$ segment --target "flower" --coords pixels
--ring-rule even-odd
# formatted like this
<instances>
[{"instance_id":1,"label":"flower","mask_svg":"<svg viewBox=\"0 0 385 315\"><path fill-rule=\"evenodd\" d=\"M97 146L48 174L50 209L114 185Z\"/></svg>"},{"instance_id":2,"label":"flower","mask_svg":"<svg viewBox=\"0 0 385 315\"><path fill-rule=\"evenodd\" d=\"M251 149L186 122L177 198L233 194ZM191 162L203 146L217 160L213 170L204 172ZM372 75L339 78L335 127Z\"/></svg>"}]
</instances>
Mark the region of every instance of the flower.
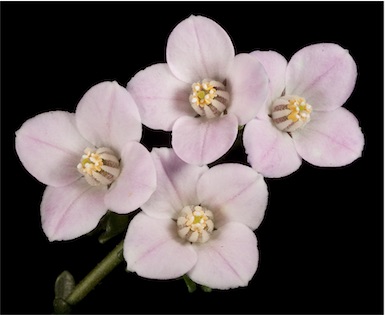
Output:
<instances>
[{"instance_id":1,"label":"flower","mask_svg":"<svg viewBox=\"0 0 385 315\"><path fill-rule=\"evenodd\" d=\"M211 168L188 164L181 160L171 148L153 148L152 153L157 173L157 189L147 202L141 207L143 211L137 214L130 223L124 242L124 257L127 263L127 269L143 277L153 279L174 279L186 274L195 282L212 288L225 289L246 286L257 270L258 258L257 240L253 230L257 228L262 221L267 204L268 191L263 177L249 166L236 163L219 164Z\"/></svg>"},{"instance_id":2,"label":"flower","mask_svg":"<svg viewBox=\"0 0 385 315\"><path fill-rule=\"evenodd\" d=\"M52 111L40 114L26 121L16 133L15 145L17 153L23 165L36 179L47 185L42 198L41 208L42 228L50 241L72 239L87 233L96 227L100 219L109 209L117 213L128 213L140 207L154 191L156 186L156 173L150 154L146 148L138 142L141 138L142 128L139 114L135 102L127 91L115 82L102 82L92 87L81 99L74 113L62 111Z\"/></svg>"},{"instance_id":3,"label":"flower","mask_svg":"<svg viewBox=\"0 0 385 315\"><path fill-rule=\"evenodd\" d=\"M263 67L256 58L244 53L235 56L235 50L230 38L223 28L211 19L201 16L192 15L178 24L171 33L167 41L166 52L167 63L159 63L148 67L138 72L127 84L127 88L137 102L142 121L148 128L172 131L172 146L178 156L187 163L202 165L213 162L225 154L232 146L236 138L239 125L243 125L254 118L268 96L268 79Z\"/></svg>"},{"instance_id":4,"label":"flower","mask_svg":"<svg viewBox=\"0 0 385 315\"><path fill-rule=\"evenodd\" d=\"M296 52L288 63L282 55L272 51L255 51L250 53L264 65L269 77L271 95L266 107L251 121L245 127L243 138L245 149L251 166L266 177L282 177L290 174L299 168L303 159L311 164L319 166L335 167L349 164L361 156L364 144L364 136L354 115L346 109L341 107L351 95L355 85L357 74L357 67L349 52L336 44L328 43L322 43L308 46Z\"/></svg>"}]
</instances>

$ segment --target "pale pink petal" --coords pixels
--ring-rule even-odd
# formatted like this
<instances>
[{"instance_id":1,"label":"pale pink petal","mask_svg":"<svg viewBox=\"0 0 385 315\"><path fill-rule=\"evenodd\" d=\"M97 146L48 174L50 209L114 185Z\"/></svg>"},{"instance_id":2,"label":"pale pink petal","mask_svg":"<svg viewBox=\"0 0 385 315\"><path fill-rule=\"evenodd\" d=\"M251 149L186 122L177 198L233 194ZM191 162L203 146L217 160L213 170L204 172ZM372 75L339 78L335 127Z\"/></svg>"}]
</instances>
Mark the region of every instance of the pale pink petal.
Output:
<instances>
[{"instance_id":1,"label":"pale pink petal","mask_svg":"<svg viewBox=\"0 0 385 315\"><path fill-rule=\"evenodd\" d=\"M192 83L206 78L220 81L224 81L226 78L227 71L233 60L235 54L234 47L229 36L222 27L211 19L201 16L196 16L192 15L178 24L173 30L168 39L166 50L166 54L167 62L172 72L176 77L185 82Z\"/></svg>"},{"instance_id":2,"label":"pale pink petal","mask_svg":"<svg viewBox=\"0 0 385 315\"><path fill-rule=\"evenodd\" d=\"M104 202L104 197L107 187L105 186L91 186L82 178L71 184L63 187L56 187L48 186L44 192L41 207L41 217L43 230L50 241L61 240L68 240L76 238L85 234L91 231L95 228L102 217L108 210Z\"/></svg>"},{"instance_id":3,"label":"pale pink petal","mask_svg":"<svg viewBox=\"0 0 385 315\"><path fill-rule=\"evenodd\" d=\"M287 60L282 55L275 51L254 51L249 54L255 57L261 62L265 69L267 73L269 80L270 96L264 107L260 111L257 117L263 119L269 119L268 115L270 114L270 105L274 100L282 95L285 88L285 76L287 64Z\"/></svg>"},{"instance_id":4,"label":"pale pink petal","mask_svg":"<svg viewBox=\"0 0 385 315\"><path fill-rule=\"evenodd\" d=\"M339 166L343 166L351 163L362 155L364 144L364 137L356 117L350 112L344 108L337 108L336 110L328 112L313 112L311 118L312 120L303 128L292 133L293 139L297 150L304 160L314 165L334 167Z\"/></svg>"},{"instance_id":5,"label":"pale pink petal","mask_svg":"<svg viewBox=\"0 0 385 315\"><path fill-rule=\"evenodd\" d=\"M235 58L227 79L227 85L230 96L230 105L227 109L228 113L231 113L237 116L239 125L243 125L255 117L260 110L265 105L269 95L269 83L266 71L261 63L255 58L249 54L238 54Z\"/></svg>"},{"instance_id":6,"label":"pale pink petal","mask_svg":"<svg viewBox=\"0 0 385 315\"><path fill-rule=\"evenodd\" d=\"M137 103L143 124L153 129L158 129L170 132L174 123L180 116L193 116L196 114L189 102L189 96L191 92L191 83L185 83L176 78L171 72L167 64L163 63L158 63L138 72L127 84L127 88Z\"/></svg>"},{"instance_id":7,"label":"pale pink petal","mask_svg":"<svg viewBox=\"0 0 385 315\"><path fill-rule=\"evenodd\" d=\"M16 133L15 145L16 151L22 163L27 170L29 172L41 182L47 185L58 186L63 186L73 182L81 176L77 169L77 165L80 161L82 155L85 148L92 145L81 136L76 127L74 114L61 111L52 111L40 114L26 121Z\"/></svg>"},{"instance_id":8,"label":"pale pink petal","mask_svg":"<svg viewBox=\"0 0 385 315\"><path fill-rule=\"evenodd\" d=\"M297 95L305 98L310 105L316 110L325 111L332 110L342 106L351 94L355 85L357 74L357 67L355 62L347 50L336 44L328 43L308 45L294 54L288 64L286 75L286 95Z\"/></svg>"},{"instance_id":9,"label":"pale pink petal","mask_svg":"<svg viewBox=\"0 0 385 315\"><path fill-rule=\"evenodd\" d=\"M236 138L238 131L238 122L235 115L229 114L217 118L209 119L204 118L182 117L177 120L174 125L172 135L172 145L177 155L187 163L199 165L208 164L222 157L232 146Z\"/></svg>"},{"instance_id":10,"label":"pale pink petal","mask_svg":"<svg viewBox=\"0 0 385 315\"><path fill-rule=\"evenodd\" d=\"M233 221L243 223L252 229L256 229L263 219L268 199L268 192L264 177L248 166L236 163L226 163L217 165L211 168L201 176L197 184L197 191L200 202L213 212L215 227L218 228L227 223Z\"/></svg>"},{"instance_id":11,"label":"pale pink petal","mask_svg":"<svg viewBox=\"0 0 385 315\"><path fill-rule=\"evenodd\" d=\"M257 270L259 258L256 235L247 227L240 223L233 222L221 227L219 230L214 231L209 241L203 244L194 245L194 249L197 251L198 259L193 269L188 272L188 276L195 282L209 287L215 289L227 289L247 286Z\"/></svg>"},{"instance_id":12,"label":"pale pink petal","mask_svg":"<svg viewBox=\"0 0 385 315\"><path fill-rule=\"evenodd\" d=\"M135 142L130 142L125 145L122 151L120 163L121 172L116 180L112 184L105 197L105 202L109 209L118 213L129 213L141 207L150 197L156 188L156 173L154 164L150 153L142 144Z\"/></svg>"},{"instance_id":13,"label":"pale pink petal","mask_svg":"<svg viewBox=\"0 0 385 315\"><path fill-rule=\"evenodd\" d=\"M133 140L138 141L141 139L142 131L141 119L135 102L127 90L121 86L116 82L103 82L94 86L84 94L76 109L76 123L82 135L97 147L108 147L118 154L126 142Z\"/></svg>"},{"instance_id":14,"label":"pale pink petal","mask_svg":"<svg viewBox=\"0 0 385 315\"><path fill-rule=\"evenodd\" d=\"M277 178L286 176L297 170L302 165L302 160L295 148L293 140L288 134L277 129L269 119L269 121L265 121L254 119L245 126L243 137L243 141L248 161L253 168L264 176L270 178Z\"/></svg>"},{"instance_id":15,"label":"pale pink petal","mask_svg":"<svg viewBox=\"0 0 385 315\"><path fill-rule=\"evenodd\" d=\"M201 166L191 165L184 162L175 154L174 150L167 148L154 148L151 153L155 165L157 176L157 189L148 201L141 207L143 211L153 217L160 218L172 218L176 219L179 212L186 206L199 204L196 191L196 186L198 179L208 168L207 166Z\"/></svg>"},{"instance_id":16,"label":"pale pink petal","mask_svg":"<svg viewBox=\"0 0 385 315\"><path fill-rule=\"evenodd\" d=\"M182 240L177 234L177 229L176 222L170 219L159 219L153 218L143 213L139 213L134 217L129 226L124 242L124 257L127 263L127 270L135 272L142 277L161 280L178 278L186 273L195 265L197 258L196 253L189 242Z\"/></svg>"}]
</instances>

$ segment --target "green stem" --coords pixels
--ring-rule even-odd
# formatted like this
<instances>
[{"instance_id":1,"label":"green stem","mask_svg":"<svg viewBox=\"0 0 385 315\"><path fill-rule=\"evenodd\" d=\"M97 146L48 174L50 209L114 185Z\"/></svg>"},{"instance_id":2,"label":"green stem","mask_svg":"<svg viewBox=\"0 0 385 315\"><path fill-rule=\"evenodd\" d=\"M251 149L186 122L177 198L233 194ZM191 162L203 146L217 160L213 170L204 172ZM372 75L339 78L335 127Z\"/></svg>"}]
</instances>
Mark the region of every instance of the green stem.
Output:
<instances>
[{"instance_id":1,"label":"green stem","mask_svg":"<svg viewBox=\"0 0 385 315\"><path fill-rule=\"evenodd\" d=\"M77 285L69 296L66 300L67 304L73 305L77 304L105 277L117 266L123 261L123 240L92 270L78 285Z\"/></svg>"}]
</instances>

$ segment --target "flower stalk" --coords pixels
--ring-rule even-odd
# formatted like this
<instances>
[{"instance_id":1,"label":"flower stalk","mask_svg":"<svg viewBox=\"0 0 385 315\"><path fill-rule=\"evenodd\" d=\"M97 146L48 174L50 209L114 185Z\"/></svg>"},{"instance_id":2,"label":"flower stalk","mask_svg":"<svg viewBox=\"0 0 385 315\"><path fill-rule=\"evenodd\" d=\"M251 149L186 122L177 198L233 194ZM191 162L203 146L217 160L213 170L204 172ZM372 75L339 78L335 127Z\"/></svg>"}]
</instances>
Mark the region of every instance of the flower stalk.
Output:
<instances>
[{"instance_id":1,"label":"flower stalk","mask_svg":"<svg viewBox=\"0 0 385 315\"><path fill-rule=\"evenodd\" d=\"M76 285L72 292L68 296L61 304L66 304L68 307L76 305L78 303L102 280L116 267L123 261L123 239L93 270L92 270L92 271ZM61 310L55 309L55 313L66 313Z\"/></svg>"}]
</instances>

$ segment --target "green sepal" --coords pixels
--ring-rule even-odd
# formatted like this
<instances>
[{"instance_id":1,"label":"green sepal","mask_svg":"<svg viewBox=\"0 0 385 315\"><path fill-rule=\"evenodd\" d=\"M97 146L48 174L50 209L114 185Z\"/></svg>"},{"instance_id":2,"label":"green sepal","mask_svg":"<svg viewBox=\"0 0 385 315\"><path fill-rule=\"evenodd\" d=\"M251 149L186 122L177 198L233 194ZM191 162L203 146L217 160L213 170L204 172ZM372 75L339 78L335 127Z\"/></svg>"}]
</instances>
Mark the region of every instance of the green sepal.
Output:
<instances>
[{"instance_id":1,"label":"green sepal","mask_svg":"<svg viewBox=\"0 0 385 315\"><path fill-rule=\"evenodd\" d=\"M209 287L202 285L201 286L201 290L205 292L205 293L209 293L212 292L212 289Z\"/></svg>"},{"instance_id":2,"label":"green sepal","mask_svg":"<svg viewBox=\"0 0 385 315\"><path fill-rule=\"evenodd\" d=\"M67 297L71 294L75 287L75 281L71 273L67 271L63 271L57 278L55 282L55 298L53 302L54 312L56 314L69 314L71 311L71 307L66 301Z\"/></svg>"},{"instance_id":3,"label":"green sepal","mask_svg":"<svg viewBox=\"0 0 385 315\"><path fill-rule=\"evenodd\" d=\"M103 244L105 243L114 237L126 231L130 220L130 216L126 214L119 214L109 211L101 220L99 224L99 231L103 231L101 235L100 235L98 239L99 243Z\"/></svg>"},{"instance_id":4,"label":"green sepal","mask_svg":"<svg viewBox=\"0 0 385 315\"><path fill-rule=\"evenodd\" d=\"M191 280L187 275L183 275L183 278L186 285L188 289L189 293L193 293L196 289L196 283Z\"/></svg>"}]
</instances>

